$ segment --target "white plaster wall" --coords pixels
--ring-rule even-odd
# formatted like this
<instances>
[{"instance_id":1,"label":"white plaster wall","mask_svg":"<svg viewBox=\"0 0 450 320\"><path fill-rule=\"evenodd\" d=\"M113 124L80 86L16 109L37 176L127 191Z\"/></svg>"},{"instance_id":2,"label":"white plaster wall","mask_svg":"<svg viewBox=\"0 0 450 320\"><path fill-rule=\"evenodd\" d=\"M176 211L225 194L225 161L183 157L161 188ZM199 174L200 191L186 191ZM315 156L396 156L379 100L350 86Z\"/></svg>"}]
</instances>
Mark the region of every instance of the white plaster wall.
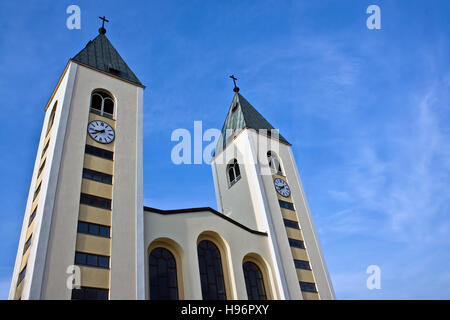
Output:
<instances>
[{"instance_id":1,"label":"white plaster wall","mask_svg":"<svg viewBox=\"0 0 450 320\"><path fill-rule=\"evenodd\" d=\"M248 170L253 170L253 168L242 165L249 162L249 158L248 139L245 133L240 133L233 142L236 147L234 152L228 153L233 150L231 146L212 160L213 177L215 178L216 193L216 197L219 211L250 228L263 231L261 223L258 222L254 214L256 202L250 188L248 177ZM228 174L226 169L228 164L233 159L237 159L240 164L241 179L230 187L229 185Z\"/></svg>"},{"instance_id":2,"label":"white plaster wall","mask_svg":"<svg viewBox=\"0 0 450 320\"><path fill-rule=\"evenodd\" d=\"M206 231L212 231L217 233L222 237L228 248L228 267L230 271L232 281L231 286L232 290L231 295L233 299L247 299L242 263L244 256L249 253L253 252L261 256L267 263L270 275L271 290L277 300L280 296L279 289L274 279L274 267L271 261L271 255L266 236L251 233L232 223L208 211L176 214L162 214L144 211L145 229L145 275L147 299L149 295L148 262L147 249L154 240L160 238L169 238L176 242L183 250L182 267L185 299L191 299L198 300L202 299L201 286L199 271L197 251L197 240L200 234Z\"/></svg>"},{"instance_id":3,"label":"white plaster wall","mask_svg":"<svg viewBox=\"0 0 450 320\"><path fill-rule=\"evenodd\" d=\"M45 115L37 154L31 182L18 249L12 280L9 299L14 299L18 274L22 259L23 248L25 240L34 193L39 166L46 136L49 118L56 101L58 102L48 148L46 164L42 174L42 181L36 214L34 221L34 228L28 261L26 275L24 279L24 284L22 292L22 299L40 299L48 240L55 197L55 192L64 138L66 129L68 110L69 109L76 72L76 65L69 64L57 90L49 103L49 107Z\"/></svg>"}]
</instances>

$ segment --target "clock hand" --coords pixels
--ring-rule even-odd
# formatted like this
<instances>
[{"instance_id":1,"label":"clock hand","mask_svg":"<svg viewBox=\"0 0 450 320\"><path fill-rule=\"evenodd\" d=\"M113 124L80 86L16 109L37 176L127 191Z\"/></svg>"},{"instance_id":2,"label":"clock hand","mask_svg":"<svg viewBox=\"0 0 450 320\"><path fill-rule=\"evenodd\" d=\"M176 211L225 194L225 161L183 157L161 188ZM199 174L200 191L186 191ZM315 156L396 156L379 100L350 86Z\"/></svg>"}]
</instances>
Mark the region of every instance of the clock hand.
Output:
<instances>
[{"instance_id":1,"label":"clock hand","mask_svg":"<svg viewBox=\"0 0 450 320\"><path fill-rule=\"evenodd\" d=\"M94 133L105 133L105 132L104 128L103 130L94 130L93 134Z\"/></svg>"}]
</instances>

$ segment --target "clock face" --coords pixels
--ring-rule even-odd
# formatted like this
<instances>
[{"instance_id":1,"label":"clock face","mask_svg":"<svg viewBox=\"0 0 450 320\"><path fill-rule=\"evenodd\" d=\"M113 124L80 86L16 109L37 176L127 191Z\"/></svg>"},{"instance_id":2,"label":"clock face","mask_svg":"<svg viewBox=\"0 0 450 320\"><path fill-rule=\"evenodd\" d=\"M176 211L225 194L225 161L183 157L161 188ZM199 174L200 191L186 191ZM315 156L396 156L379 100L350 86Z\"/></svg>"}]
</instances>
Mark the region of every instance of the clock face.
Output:
<instances>
[{"instance_id":1,"label":"clock face","mask_svg":"<svg viewBox=\"0 0 450 320\"><path fill-rule=\"evenodd\" d=\"M275 188L278 193L284 197L289 197L291 193L290 189L286 182L283 180L279 178L276 178L274 181Z\"/></svg>"},{"instance_id":2,"label":"clock face","mask_svg":"<svg viewBox=\"0 0 450 320\"><path fill-rule=\"evenodd\" d=\"M115 133L112 127L107 123L103 121L99 120L94 120L88 124L88 132L91 137L91 138L100 143L106 144L111 143L114 139L115 137Z\"/></svg>"}]
</instances>

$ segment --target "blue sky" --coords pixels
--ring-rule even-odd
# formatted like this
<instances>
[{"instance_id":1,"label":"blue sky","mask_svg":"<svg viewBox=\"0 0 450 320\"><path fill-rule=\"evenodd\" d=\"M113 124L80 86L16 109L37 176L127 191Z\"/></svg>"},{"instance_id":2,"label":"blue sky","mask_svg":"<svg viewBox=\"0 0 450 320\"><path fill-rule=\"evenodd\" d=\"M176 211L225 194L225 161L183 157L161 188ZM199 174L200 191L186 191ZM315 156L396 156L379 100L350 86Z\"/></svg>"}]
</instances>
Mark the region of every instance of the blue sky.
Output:
<instances>
[{"instance_id":1,"label":"blue sky","mask_svg":"<svg viewBox=\"0 0 450 320\"><path fill-rule=\"evenodd\" d=\"M293 150L338 299L450 299L450 293L450 139L450 60L450 1L361 1L209 1L203 0L167 1L1 1L0 6L0 65L3 75L0 79L0 141L3 151L0 155L1 201L3 208L0 220L0 298L7 297L46 103L67 62L97 35L100 14L109 17L107 36L146 87L144 98L144 176L146 205L166 209L216 205L210 165L173 165L169 153L176 142L169 141L172 131L180 127L193 131L194 120L203 121L203 129L221 127L233 95L230 74L236 74L241 92L293 145ZM373 3L381 7L381 30L367 30L365 9ZM81 7L81 30L67 30L66 7L75 3ZM381 269L381 290L367 290L366 267L377 264Z\"/></svg>"}]
</instances>

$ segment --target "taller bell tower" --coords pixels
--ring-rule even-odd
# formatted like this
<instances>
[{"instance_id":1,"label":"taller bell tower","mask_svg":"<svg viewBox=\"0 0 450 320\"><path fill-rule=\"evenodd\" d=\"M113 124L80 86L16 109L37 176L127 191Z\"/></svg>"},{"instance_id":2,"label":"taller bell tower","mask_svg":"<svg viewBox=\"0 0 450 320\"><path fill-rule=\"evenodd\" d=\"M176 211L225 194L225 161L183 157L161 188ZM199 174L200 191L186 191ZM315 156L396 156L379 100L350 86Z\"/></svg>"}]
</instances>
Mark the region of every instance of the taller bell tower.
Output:
<instances>
[{"instance_id":1,"label":"taller bell tower","mask_svg":"<svg viewBox=\"0 0 450 320\"><path fill-rule=\"evenodd\" d=\"M106 29L101 27L97 36L69 61L45 108L45 116L29 193L9 297L9 299L143 299L145 295L144 283L143 212L143 151L143 93L144 87L113 46L106 35ZM73 279L79 279L81 288L72 290Z\"/></svg>"},{"instance_id":2,"label":"taller bell tower","mask_svg":"<svg viewBox=\"0 0 450 320\"><path fill-rule=\"evenodd\" d=\"M335 299L334 292L314 226L290 143L241 95L235 83L233 100L227 114L212 162L212 166L218 209L226 215L248 227L268 234L267 243L271 256L277 286L280 290L280 299Z\"/></svg>"}]
</instances>

